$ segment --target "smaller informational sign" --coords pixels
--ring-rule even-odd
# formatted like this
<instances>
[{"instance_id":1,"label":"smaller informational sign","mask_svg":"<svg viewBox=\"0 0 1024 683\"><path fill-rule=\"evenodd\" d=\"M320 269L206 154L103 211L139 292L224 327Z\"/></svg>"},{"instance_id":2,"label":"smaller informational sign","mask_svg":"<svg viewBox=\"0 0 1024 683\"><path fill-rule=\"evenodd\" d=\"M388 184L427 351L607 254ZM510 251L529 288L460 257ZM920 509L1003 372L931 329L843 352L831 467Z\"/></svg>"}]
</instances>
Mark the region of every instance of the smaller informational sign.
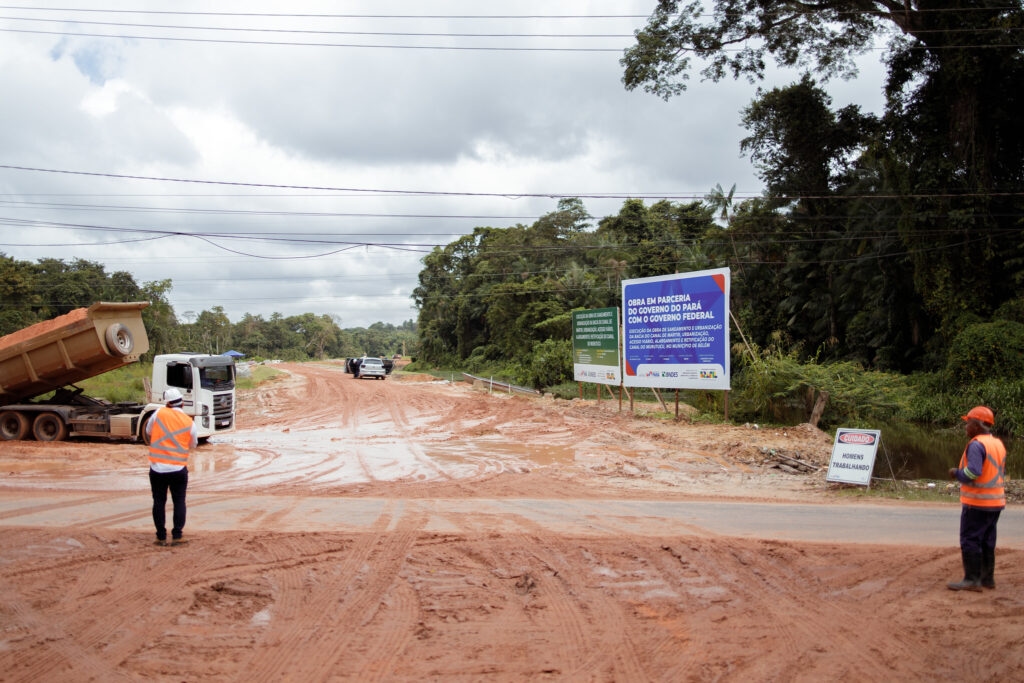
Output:
<instances>
[{"instance_id":1,"label":"smaller informational sign","mask_svg":"<svg viewBox=\"0 0 1024 683\"><path fill-rule=\"evenodd\" d=\"M619 385L621 381L619 346L619 309L615 307L572 312L572 330L574 375L575 381L614 385Z\"/></svg>"},{"instance_id":2,"label":"smaller informational sign","mask_svg":"<svg viewBox=\"0 0 1024 683\"><path fill-rule=\"evenodd\" d=\"M869 486L880 437L880 430L839 428L836 433L832 454L826 478L827 481Z\"/></svg>"}]
</instances>

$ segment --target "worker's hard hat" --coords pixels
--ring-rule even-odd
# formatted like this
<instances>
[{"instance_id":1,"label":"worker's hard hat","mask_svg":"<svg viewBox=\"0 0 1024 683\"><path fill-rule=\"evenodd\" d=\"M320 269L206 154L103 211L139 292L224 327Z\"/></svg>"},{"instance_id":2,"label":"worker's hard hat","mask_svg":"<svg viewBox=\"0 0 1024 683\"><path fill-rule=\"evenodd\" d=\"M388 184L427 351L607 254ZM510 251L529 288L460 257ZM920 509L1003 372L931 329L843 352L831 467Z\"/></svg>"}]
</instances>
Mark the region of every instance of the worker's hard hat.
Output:
<instances>
[{"instance_id":1,"label":"worker's hard hat","mask_svg":"<svg viewBox=\"0 0 1024 683\"><path fill-rule=\"evenodd\" d=\"M166 405L178 405L182 403L183 397L180 391L175 388L169 388L163 392L163 399Z\"/></svg>"},{"instance_id":2,"label":"worker's hard hat","mask_svg":"<svg viewBox=\"0 0 1024 683\"><path fill-rule=\"evenodd\" d=\"M990 426L994 425L994 415L992 410L984 406L976 406L969 411L966 415L962 416L962 420L967 421L973 419L975 419Z\"/></svg>"}]
</instances>

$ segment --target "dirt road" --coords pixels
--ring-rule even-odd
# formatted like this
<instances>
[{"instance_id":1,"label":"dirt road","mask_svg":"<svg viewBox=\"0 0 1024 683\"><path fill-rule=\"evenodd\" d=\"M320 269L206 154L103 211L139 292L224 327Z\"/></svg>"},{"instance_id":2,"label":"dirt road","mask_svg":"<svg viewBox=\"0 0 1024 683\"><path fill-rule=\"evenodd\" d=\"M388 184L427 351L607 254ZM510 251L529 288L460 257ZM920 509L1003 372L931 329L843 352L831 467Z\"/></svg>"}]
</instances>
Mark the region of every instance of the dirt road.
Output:
<instances>
[{"instance_id":1,"label":"dirt road","mask_svg":"<svg viewBox=\"0 0 1024 683\"><path fill-rule=\"evenodd\" d=\"M616 405L511 397L412 377L355 381L335 365L284 366L292 375L240 399L239 431L199 449L191 466L188 545L170 548L153 546L144 447L128 444L7 442L0 445L0 681L158 680L163 681L385 681L1024 680L1024 554L1019 510L1006 511L995 591L968 595L945 590L946 581L957 577L956 506L853 505L830 494L821 473L794 475L767 466L777 454L824 465L832 440L808 426L785 430L668 424L618 413ZM745 516L779 532L771 538L748 534ZM864 527L878 527L877 542L846 542ZM948 526L929 534L930 518ZM905 528L913 543L892 534Z\"/></svg>"}]
</instances>

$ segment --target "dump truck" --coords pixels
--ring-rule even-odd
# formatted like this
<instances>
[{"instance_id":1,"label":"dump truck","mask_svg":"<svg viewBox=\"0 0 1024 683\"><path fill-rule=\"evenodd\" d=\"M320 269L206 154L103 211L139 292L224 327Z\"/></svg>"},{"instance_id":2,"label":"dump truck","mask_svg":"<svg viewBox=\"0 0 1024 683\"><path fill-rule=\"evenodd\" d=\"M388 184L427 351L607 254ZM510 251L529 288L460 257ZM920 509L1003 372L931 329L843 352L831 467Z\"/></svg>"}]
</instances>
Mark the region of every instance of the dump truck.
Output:
<instances>
[{"instance_id":1,"label":"dump truck","mask_svg":"<svg viewBox=\"0 0 1024 683\"><path fill-rule=\"evenodd\" d=\"M150 349L141 312L150 302L99 302L0 338L0 440L19 440L33 437L39 441L58 441L77 436L148 441L144 427L150 416L163 405L163 392L172 386L180 390L184 398L183 409L196 420L200 440L235 429L235 369L232 357L190 353L155 355L151 378L144 382L147 403L128 402L112 403L104 399L87 396L75 383L136 362Z\"/></svg>"}]
</instances>

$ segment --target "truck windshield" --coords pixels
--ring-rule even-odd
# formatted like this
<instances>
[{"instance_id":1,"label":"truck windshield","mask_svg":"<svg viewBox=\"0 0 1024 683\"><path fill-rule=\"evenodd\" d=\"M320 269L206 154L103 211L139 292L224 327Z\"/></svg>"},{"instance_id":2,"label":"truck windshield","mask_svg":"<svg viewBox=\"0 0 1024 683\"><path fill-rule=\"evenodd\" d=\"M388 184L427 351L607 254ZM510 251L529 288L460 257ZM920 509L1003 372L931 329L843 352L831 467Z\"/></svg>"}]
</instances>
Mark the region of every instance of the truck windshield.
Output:
<instances>
[{"instance_id":1,"label":"truck windshield","mask_svg":"<svg viewBox=\"0 0 1024 683\"><path fill-rule=\"evenodd\" d=\"M202 388L218 391L226 391L234 388L234 365L224 365L226 366L203 367L199 369L200 373L200 384Z\"/></svg>"}]
</instances>

